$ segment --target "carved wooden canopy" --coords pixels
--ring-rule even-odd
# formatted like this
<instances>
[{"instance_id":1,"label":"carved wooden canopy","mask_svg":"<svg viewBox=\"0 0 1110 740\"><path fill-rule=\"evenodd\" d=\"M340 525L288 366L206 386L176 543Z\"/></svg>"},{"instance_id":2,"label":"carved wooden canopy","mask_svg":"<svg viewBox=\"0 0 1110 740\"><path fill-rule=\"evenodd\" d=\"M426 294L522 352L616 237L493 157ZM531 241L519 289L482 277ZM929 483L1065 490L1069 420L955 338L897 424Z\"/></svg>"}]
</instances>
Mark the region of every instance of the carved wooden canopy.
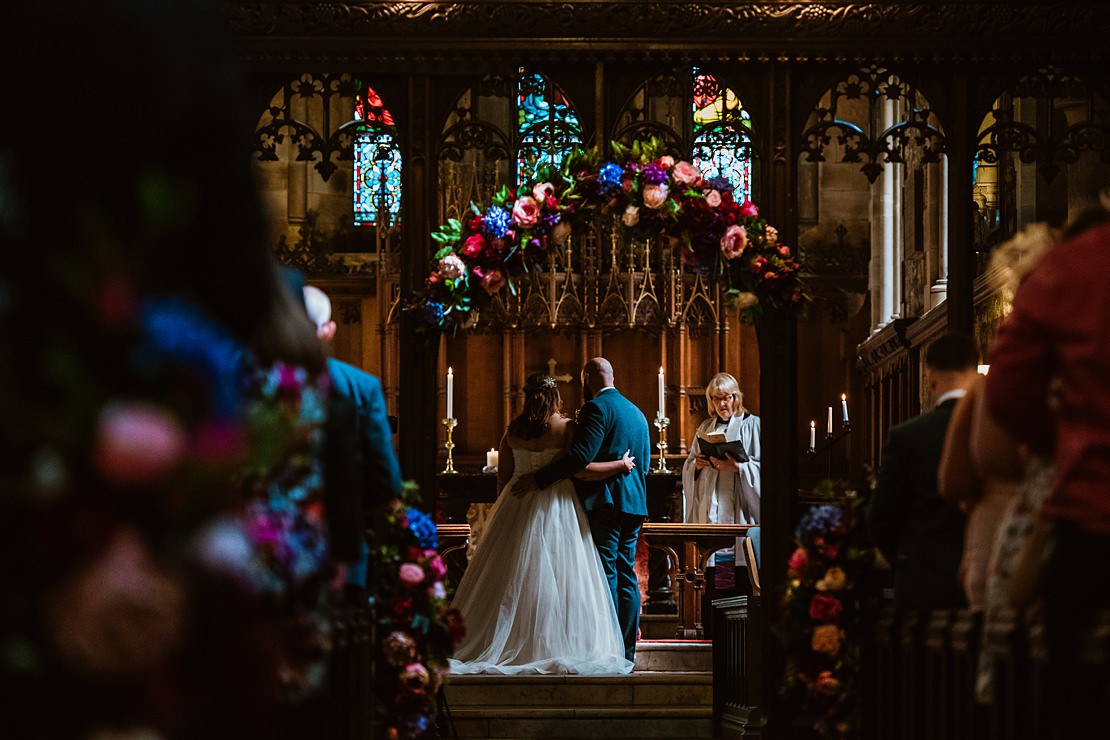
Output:
<instances>
[{"instance_id":1,"label":"carved wooden canopy","mask_svg":"<svg viewBox=\"0 0 1110 740\"><path fill-rule=\"evenodd\" d=\"M468 2L320 2L315 0L221 1L223 11L237 36L247 40L253 53L281 50L281 57L302 59L341 52L351 60L416 56L426 63L479 50L529 52L539 55L573 52L586 56L620 54L635 58L657 58L659 54L673 55L672 60L851 60L860 56L862 39L869 56L908 60L1031 57L1061 54L1100 55L1110 23L1110 4L1098 2L752 2L718 0L695 2L644 2L628 0L552 2L545 0L479 0Z\"/></svg>"}]
</instances>

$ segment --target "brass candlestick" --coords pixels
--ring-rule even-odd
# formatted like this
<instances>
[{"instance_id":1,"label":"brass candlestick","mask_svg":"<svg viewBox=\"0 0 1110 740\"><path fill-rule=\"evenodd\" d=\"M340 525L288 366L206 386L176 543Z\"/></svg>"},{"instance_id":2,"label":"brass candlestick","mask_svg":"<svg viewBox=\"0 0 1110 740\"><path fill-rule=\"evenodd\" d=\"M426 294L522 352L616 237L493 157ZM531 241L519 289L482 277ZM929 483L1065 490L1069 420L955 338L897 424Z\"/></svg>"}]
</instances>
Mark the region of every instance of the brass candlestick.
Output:
<instances>
[{"instance_id":1,"label":"brass candlestick","mask_svg":"<svg viewBox=\"0 0 1110 740\"><path fill-rule=\"evenodd\" d=\"M447 431L447 436L445 446L447 453L446 467L441 472L444 474L455 474L458 472L453 465L453 450L454 446L453 439L453 430L457 425L457 418L448 417L443 419L442 422L445 426Z\"/></svg>"},{"instance_id":2,"label":"brass candlestick","mask_svg":"<svg viewBox=\"0 0 1110 740\"><path fill-rule=\"evenodd\" d=\"M668 445L665 438L665 431L669 424L669 418L660 416L655 419L653 423L657 429L659 434L659 440L656 446L659 451L659 457L657 466L649 472L659 473L670 473L671 471L667 465L665 456Z\"/></svg>"}]
</instances>

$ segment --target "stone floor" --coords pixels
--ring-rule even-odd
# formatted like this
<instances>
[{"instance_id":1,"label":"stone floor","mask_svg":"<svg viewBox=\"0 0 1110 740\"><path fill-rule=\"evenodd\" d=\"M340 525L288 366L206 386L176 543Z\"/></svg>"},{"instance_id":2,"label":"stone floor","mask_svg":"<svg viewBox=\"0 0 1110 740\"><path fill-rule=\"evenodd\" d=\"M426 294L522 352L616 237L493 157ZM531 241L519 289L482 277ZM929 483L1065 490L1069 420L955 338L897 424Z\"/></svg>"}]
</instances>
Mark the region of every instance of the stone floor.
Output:
<instances>
[{"instance_id":1,"label":"stone floor","mask_svg":"<svg viewBox=\"0 0 1110 740\"><path fill-rule=\"evenodd\" d=\"M712 698L711 643L702 641L643 641L638 645L635 671L628 676L505 676L491 675L457 676L448 679L446 697L454 727L460 739L473 738L666 738L673 740L712 737Z\"/></svg>"}]
</instances>

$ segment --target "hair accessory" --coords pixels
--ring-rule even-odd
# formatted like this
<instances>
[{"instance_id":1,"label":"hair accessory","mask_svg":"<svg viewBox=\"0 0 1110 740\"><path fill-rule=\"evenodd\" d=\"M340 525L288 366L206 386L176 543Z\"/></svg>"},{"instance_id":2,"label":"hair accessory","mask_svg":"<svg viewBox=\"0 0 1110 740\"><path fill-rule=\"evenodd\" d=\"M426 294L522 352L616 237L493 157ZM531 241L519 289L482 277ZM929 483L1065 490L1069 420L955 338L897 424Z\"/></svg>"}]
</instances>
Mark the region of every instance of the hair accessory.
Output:
<instances>
[{"instance_id":1,"label":"hair accessory","mask_svg":"<svg viewBox=\"0 0 1110 740\"><path fill-rule=\"evenodd\" d=\"M556 381L553 377L549 376L545 376L541 381L542 387L546 389L554 389L556 386Z\"/></svg>"}]
</instances>

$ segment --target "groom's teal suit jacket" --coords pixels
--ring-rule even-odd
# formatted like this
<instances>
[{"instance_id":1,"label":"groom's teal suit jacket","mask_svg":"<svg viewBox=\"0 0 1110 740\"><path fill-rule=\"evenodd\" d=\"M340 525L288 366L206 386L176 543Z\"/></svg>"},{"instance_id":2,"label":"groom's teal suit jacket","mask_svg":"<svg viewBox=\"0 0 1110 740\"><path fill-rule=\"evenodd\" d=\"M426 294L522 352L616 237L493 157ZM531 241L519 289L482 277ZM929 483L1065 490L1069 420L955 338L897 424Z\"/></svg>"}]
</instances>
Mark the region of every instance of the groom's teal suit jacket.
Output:
<instances>
[{"instance_id":1,"label":"groom's teal suit jacket","mask_svg":"<svg viewBox=\"0 0 1110 740\"><path fill-rule=\"evenodd\" d=\"M613 476L603 481L574 481L585 510L610 509L632 515L647 517L646 474L650 466L650 438L646 418L640 410L613 387L603 390L581 408L577 421L578 427L575 441L568 453L534 474L539 488L545 488L562 479L571 477L590 463L619 460L627 450L634 456L636 468L630 474Z\"/></svg>"}]
</instances>

